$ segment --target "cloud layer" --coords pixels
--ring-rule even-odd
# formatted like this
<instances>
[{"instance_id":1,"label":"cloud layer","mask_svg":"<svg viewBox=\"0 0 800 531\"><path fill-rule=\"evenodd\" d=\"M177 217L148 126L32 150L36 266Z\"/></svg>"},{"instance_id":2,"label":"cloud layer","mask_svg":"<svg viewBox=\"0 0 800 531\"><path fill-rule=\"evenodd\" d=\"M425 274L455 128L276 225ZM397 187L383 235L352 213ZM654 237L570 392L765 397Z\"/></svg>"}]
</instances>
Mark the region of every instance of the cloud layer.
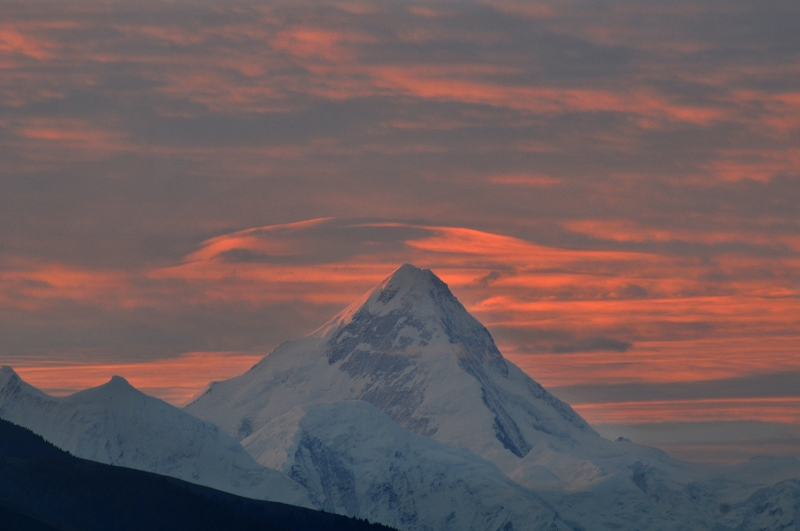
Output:
<instances>
[{"instance_id":1,"label":"cloud layer","mask_svg":"<svg viewBox=\"0 0 800 531\"><path fill-rule=\"evenodd\" d=\"M751 378L753 394L725 394L724 418L744 421L760 414L797 425L787 408L798 395L771 396L768 374L780 379L799 370L800 216L800 8L791 2L542 2L486 1L435 4L364 2L99 3L5 2L0 9L0 337L0 361L39 372L39 382L61 392L90 382L75 371L74 385L43 369L55 363L77 367L126 367L143 375L160 364L193 358L197 370L183 382L139 382L177 402L199 384L214 351L242 360L310 330L405 261L433 268L494 334L504 353L544 384L560 388L590 421L606 423L683 420L695 406L714 415L719 382ZM681 397L662 397L662 384L689 385ZM743 397L765 399L740 405Z\"/></svg>"}]
</instances>

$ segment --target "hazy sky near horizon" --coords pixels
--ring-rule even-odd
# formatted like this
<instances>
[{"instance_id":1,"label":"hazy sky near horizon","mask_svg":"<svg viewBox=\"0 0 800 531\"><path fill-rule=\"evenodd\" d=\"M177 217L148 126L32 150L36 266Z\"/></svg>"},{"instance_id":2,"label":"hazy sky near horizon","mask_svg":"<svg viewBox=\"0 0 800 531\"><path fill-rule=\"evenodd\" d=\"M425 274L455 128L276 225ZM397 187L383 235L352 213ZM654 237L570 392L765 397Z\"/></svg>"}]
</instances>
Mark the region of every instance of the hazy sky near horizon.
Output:
<instances>
[{"instance_id":1,"label":"hazy sky near horizon","mask_svg":"<svg viewBox=\"0 0 800 531\"><path fill-rule=\"evenodd\" d=\"M504 354L611 437L622 434L693 459L737 459L760 453L800 453L800 32L800 5L789 1L584 1L522 2L490 0L470 2L2 2L0 16L0 363L14 366L27 381L53 393L67 393L122 374L138 387L179 404L209 381L239 374L280 342L307 334L405 262L432 269L491 331Z\"/></svg>"}]
</instances>

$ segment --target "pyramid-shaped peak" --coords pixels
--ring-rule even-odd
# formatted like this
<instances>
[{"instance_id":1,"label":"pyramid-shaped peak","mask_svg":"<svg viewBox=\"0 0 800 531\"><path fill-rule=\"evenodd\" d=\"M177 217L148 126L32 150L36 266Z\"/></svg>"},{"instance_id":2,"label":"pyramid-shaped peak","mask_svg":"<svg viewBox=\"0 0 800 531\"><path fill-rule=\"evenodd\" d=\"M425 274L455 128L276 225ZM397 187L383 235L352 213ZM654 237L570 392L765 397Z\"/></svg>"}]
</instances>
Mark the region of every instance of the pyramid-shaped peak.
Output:
<instances>
[{"instance_id":1,"label":"pyramid-shaped peak","mask_svg":"<svg viewBox=\"0 0 800 531\"><path fill-rule=\"evenodd\" d=\"M352 306L364 307L374 314L384 314L395 309L401 305L412 306L415 313L450 311L455 310L459 312L465 311L452 294L446 284L429 269L421 269L409 264L404 264L371 291L364 302L358 301Z\"/></svg>"},{"instance_id":2,"label":"pyramid-shaped peak","mask_svg":"<svg viewBox=\"0 0 800 531\"><path fill-rule=\"evenodd\" d=\"M349 324L358 316L362 318L367 315L382 316L401 313L408 317L414 317L428 322L441 320L447 313L450 317L467 315L471 319L464 308L452 294L446 284L429 269L421 269L407 262L312 334L328 337L338 329Z\"/></svg>"},{"instance_id":3,"label":"pyramid-shaped peak","mask_svg":"<svg viewBox=\"0 0 800 531\"><path fill-rule=\"evenodd\" d=\"M376 286L312 334L326 339L328 343L329 361L333 363L348 358L355 352L358 357L365 353L397 353L409 348L415 352L430 345L462 345L464 359L479 362L487 361L496 365L499 370L505 371L502 358L487 330L465 308L451 292L447 285L430 270L404 264ZM435 348L430 352L448 353L451 348Z\"/></svg>"},{"instance_id":4,"label":"pyramid-shaped peak","mask_svg":"<svg viewBox=\"0 0 800 531\"><path fill-rule=\"evenodd\" d=\"M134 389L128 381L123 377L117 375L113 375L111 379L105 385L105 386L117 388L129 388Z\"/></svg>"},{"instance_id":5,"label":"pyramid-shaped peak","mask_svg":"<svg viewBox=\"0 0 800 531\"><path fill-rule=\"evenodd\" d=\"M114 375L109 381L95 388L93 388L101 392L119 394L123 394L138 395L142 393L128 382L125 378L117 375ZM85 391L89 391L92 389L88 389Z\"/></svg>"},{"instance_id":6,"label":"pyramid-shaped peak","mask_svg":"<svg viewBox=\"0 0 800 531\"><path fill-rule=\"evenodd\" d=\"M436 281L442 282L437 276L428 269L422 269L408 263L405 263L392 273L385 282L388 285L399 288L403 287L410 288L416 287L429 286Z\"/></svg>"},{"instance_id":7,"label":"pyramid-shaped peak","mask_svg":"<svg viewBox=\"0 0 800 531\"><path fill-rule=\"evenodd\" d=\"M124 397L138 398L136 397L146 396L130 384L124 377L114 375L108 382L99 386L82 390L64 398L68 401L82 402L105 401L111 397L117 400Z\"/></svg>"},{"instance_id":8,"label":"pyramid-shaped peak","mask_svg":"<svg viewBox=\"0 0 800 531\"><path fill-rule=\"evenodd\" d=\"M20 378L11 366L3 365L0 369L0 389L4 388L7 384L13 380L17 380Z\"/></svg>"}]
</instances>

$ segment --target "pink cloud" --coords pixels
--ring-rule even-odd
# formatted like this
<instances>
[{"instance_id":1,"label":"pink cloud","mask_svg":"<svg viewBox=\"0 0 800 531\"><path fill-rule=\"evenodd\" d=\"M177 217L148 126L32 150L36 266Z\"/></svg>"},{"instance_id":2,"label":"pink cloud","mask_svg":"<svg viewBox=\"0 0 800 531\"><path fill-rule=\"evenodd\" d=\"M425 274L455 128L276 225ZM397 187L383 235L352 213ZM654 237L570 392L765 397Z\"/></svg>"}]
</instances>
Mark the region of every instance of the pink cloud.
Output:
<instances>
[{"instance_id":1,"label":"pink cloud","mask_svg":"<svg viewBox=\"0 0 800 531\"><path fill-rule=\"evenodd\" d=\"M0 53L7 54L17 54L38 60L46 60L53 57L51 49L53 45L49 41L39 38L12 25L6 24L0 26Z\"/></svg>"}]
</instances>

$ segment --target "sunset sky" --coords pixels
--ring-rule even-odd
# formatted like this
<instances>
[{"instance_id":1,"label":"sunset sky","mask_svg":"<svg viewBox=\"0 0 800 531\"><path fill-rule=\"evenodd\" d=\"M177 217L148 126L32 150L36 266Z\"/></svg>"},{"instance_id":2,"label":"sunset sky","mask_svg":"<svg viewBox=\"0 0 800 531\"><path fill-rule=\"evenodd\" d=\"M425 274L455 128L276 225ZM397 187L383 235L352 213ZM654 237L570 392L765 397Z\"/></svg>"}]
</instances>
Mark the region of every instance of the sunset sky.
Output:
<instances>
[{"instance_id":1,"label":"sunset sky","mask_svg":"<svg viewBox=\"0 0 800 531\"><path fill-rule=\"evenodd\" d=\"M239 2L4 2L0 6L0 364L11 365L28 382L56 395L103 383L118 373L146 392L180 405L209 382L240 374L278 344L312 331L406 261L433 270L493 335L504 355L573 407L607 437L625 436L695 460L737 461L759 454L800 454L800 3L789 1L709 1Z\"/></svg>"}]
</instances>

